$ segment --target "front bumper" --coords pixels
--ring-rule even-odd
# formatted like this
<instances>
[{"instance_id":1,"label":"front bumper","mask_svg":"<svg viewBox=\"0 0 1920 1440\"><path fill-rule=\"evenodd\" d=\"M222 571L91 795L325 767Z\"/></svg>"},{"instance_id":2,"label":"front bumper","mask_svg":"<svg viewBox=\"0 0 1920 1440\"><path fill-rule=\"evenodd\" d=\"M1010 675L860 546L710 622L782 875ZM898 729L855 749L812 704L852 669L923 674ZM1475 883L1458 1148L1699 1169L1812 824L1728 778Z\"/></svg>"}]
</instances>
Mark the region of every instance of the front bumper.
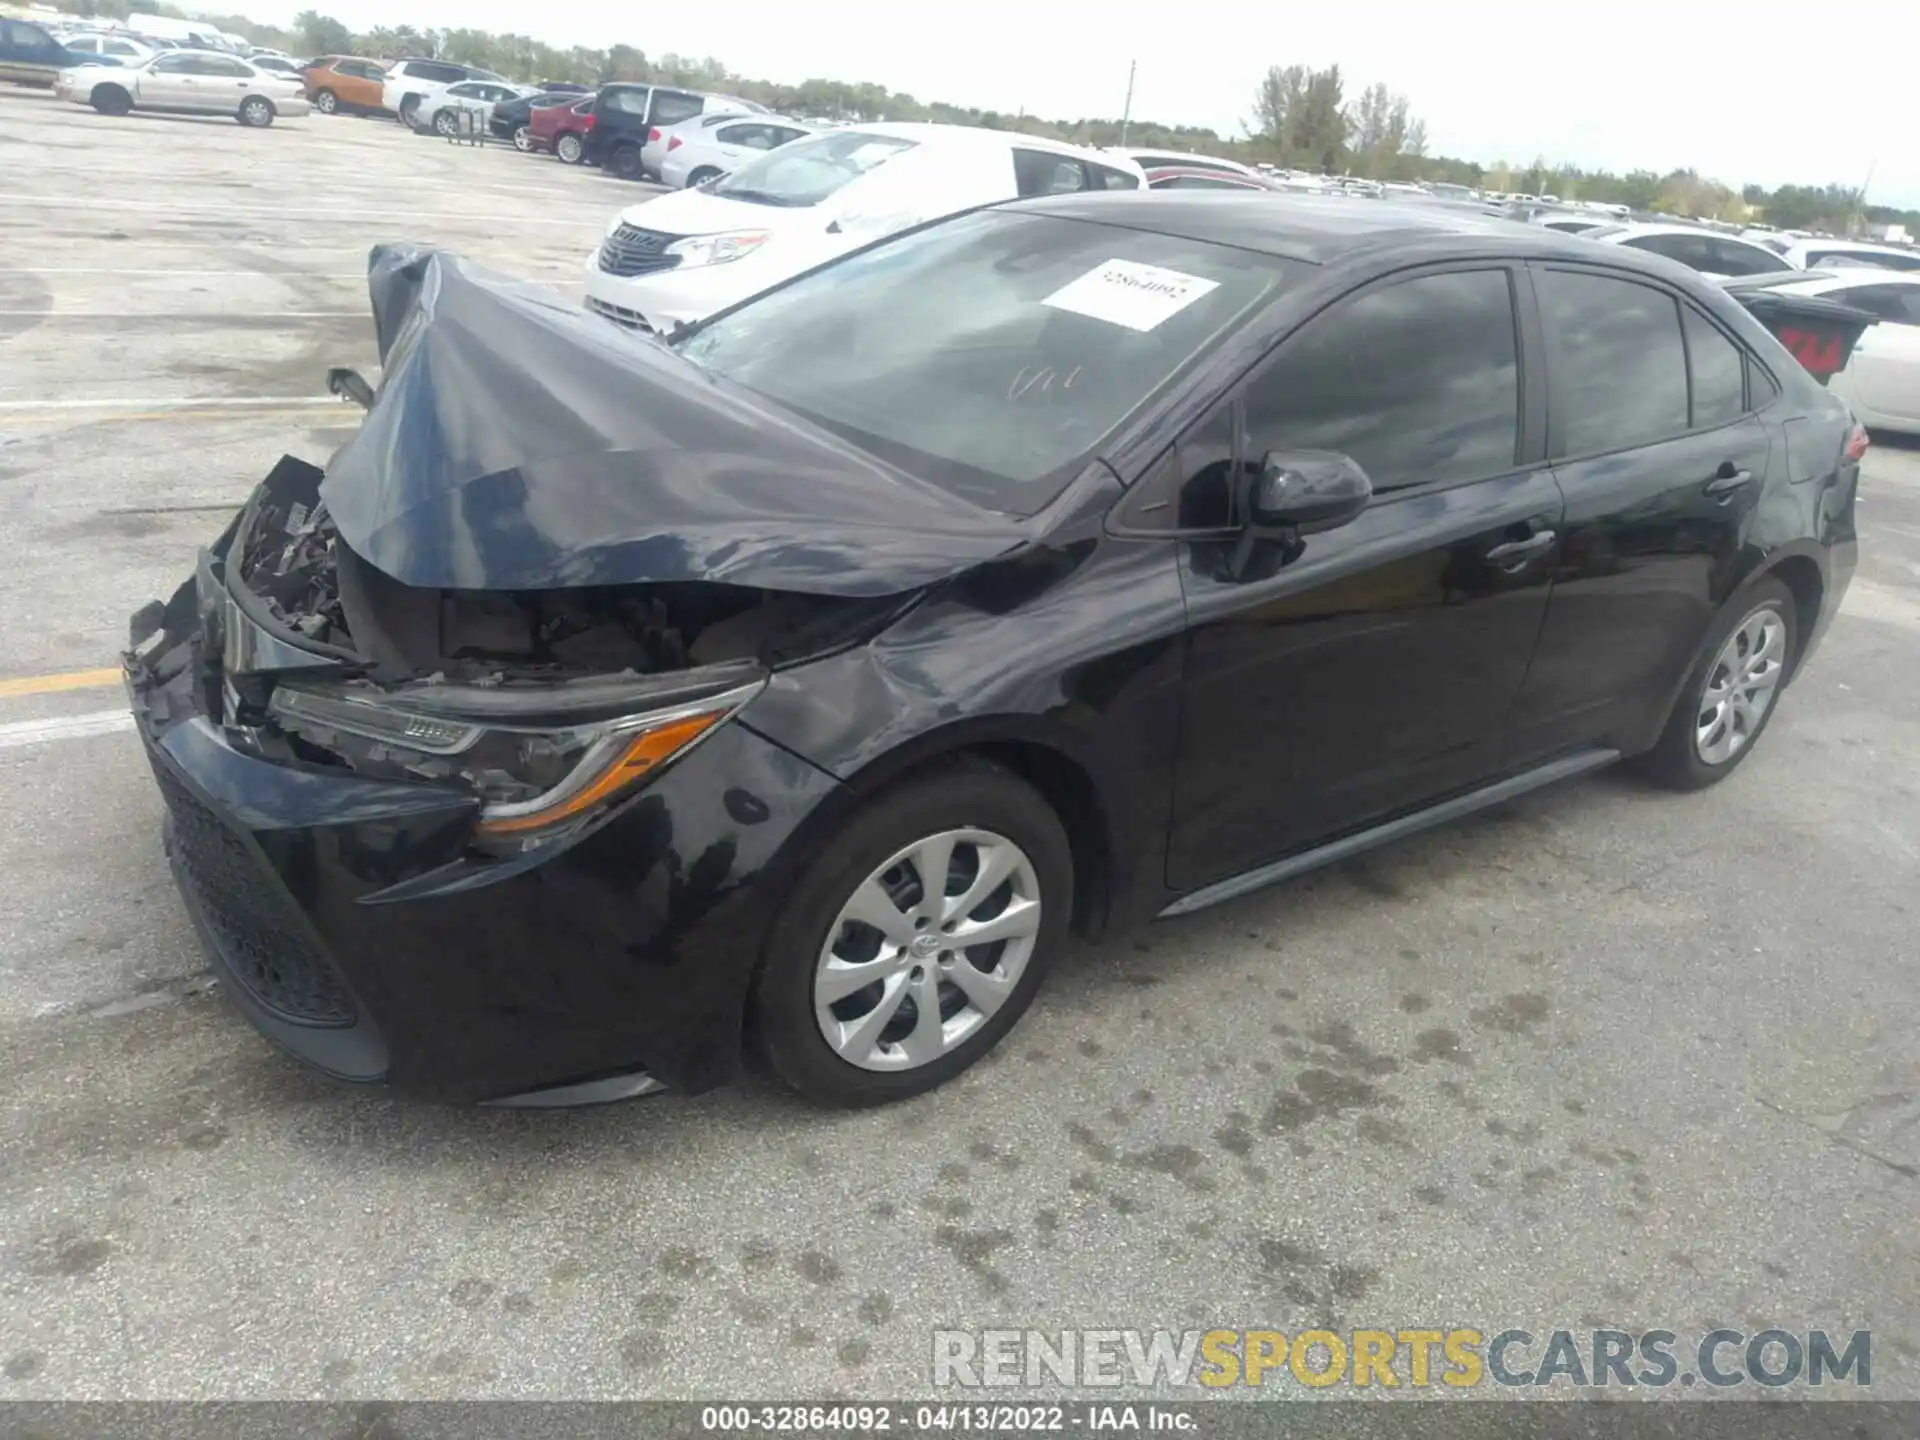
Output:
<instances>
[{"instance_id":1,"label":"front bumper","mask_svg":"<svg viewBox=\"0 0 1920 1440\"><path fill-rule=\"evenodd\" d=\"M692 324L786 278L787 271L765 265L758 254L725 264L677 268L639 277L614 276L601 269L597 246L585 264L586 308L624 325L669 334L681 323Z\"/></svg>"},{"instance_id":2,"label":"front bumper","mask_svg":"<svg viewBox=\"0 0 1920 1440\"><path fill-rule=\"evenodd\" d=\"M339 768L291 764L259 754L255 733L222 723L221 625L252 624L223 597L217 556L205 556L199 576L173 598L162 643L127 657L127 683L140 736L168 809L166 848L183 898L218 974L240 1010L269 1040L334 1078L455 1102L576 1103L666 1086L694 1092L724 1082L737 1068L743 1007L789 859L785 842L837 782L733 720L576 842L505 862L476 855L466 845L478 802L459 788L368 779Z\"/></svg>"}]
</instances>

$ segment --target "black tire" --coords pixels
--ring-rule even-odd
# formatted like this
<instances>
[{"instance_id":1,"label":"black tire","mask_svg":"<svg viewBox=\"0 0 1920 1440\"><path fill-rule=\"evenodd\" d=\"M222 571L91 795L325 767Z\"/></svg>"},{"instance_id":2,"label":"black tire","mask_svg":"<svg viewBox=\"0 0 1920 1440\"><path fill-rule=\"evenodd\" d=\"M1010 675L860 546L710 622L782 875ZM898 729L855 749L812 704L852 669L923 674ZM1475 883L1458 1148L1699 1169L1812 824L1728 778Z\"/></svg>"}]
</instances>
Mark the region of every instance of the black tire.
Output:
<instances>
[{"instance_id":1,"label":"black tire","mask_svg":"<svg viewBox=\"0 0 1920 1440\"><path fill-rule=\"evenodd\" d=\"M322 114L331 115L337 113L339 106L338 98L335 92L327 88L322 88L313 95L313 107Z\"/></svg>"},{"instance_id":2,"label":"black tire","mask_svg":"<svg viewBox=\"0 0 1920 1440\"><path fill-rule=\"evenodd\" d=\"M250 96L242 101L236 113L236 118L243 127L254 128L266 128L272 125L276 111L271 101L262 96Z\"/></svg>"},{"instance_id":3,"label":"black tire","mask_svg":"<svg viewBox=\"0 0 1920 1440\"><path fill-rule=\"evenodd\" d=\"M523 124L518 126L513 130L511 138L515 149L522 153L531 153L534 148L533 135L530 124Z\"/></svg>"},{"instance_id":4,"label":"black tire","mask_svg":"<svg viewBox=\"0 0 1920 1440\"><path fill-rule=\"evenodd\" d=\"M1654 748L1630 762L1635 770L1656 784L1679 791L1698 790L1717 783L1733 772L1753 751L1776 711L1800 642L1796 601L1791 591L1777 579L1765 578L1752 585L1724 609L1711 631ZM1714 676L1722 651L1728 641L1762 610L1774 611L1784 628L1785 637L1781 671L1758 723L1731 756L1717 763L1709 763L1700 756L1696 733L1708 683Z\"/></svg>"},{"instance_id":5,"label":"black tire","mask_svg":"<svg viewBox=\"0 0 1920 1440\"><path fill-rule=\"evenodd\" d=\"M879 793L822 844L791 890L774 924L750 1002L749 1028L758 1051L779 1078L810 1101L841 1108L901 1100L937 1087L977 1062L1012 1028L1031 1002L1066 934L1073 902L1074 873L1070 846L1059 816L1036 791L1001 766L967 757L915 775ZM813 999L816 965L829 928L854 890L896 851L940 830L975 826L1007 838L1025 852L1038 879L1042 918L1032 953L1007 999L967 1039L932 1061L912 1070L864 1070L837 1055L820 1030Z\"/></svg>"},{"instance_id":6,"label":"black tire","mask_svg":"<svg viewBox=\"0 0 1920 1440\"><path fill-rule=\"evenodd\" d=\"M619 178L631 181L638 181L645 178L640 145L623 143L613 149L604 163L606 169Z\"/></svg>"},{"instance_id":7,"label":"black tire","mask_svg":"<svg viewBox=\"0 0 1920 1440\"><path fill-rule=\"evenodd\" d=\"M565 132L556 137L554 147L556 158L563 164L578 165L584 162L584 139L575 132Z\"/></svg>"},{"instance_id":8,"label":"black tire","mask_svg":"<svg viewBox=\"0 0 1920 1440\"><path fill-rule=\"evenodd\" d=\"M689 175L686 184L686 188L696 188L719 177L722 173L718 168L708 166L696 169Z\"/></svg>"},{"instance_id":9,"label":"black tire","mask_svg":"<svg viewBox=\"0 0 1920 1440\"><path fill-rule=\"evenodd\" d=\"M398 121L409 128L414 128L416 118L421 99L418 95L408 94L401 99L397 113Z\"/></svg>"},{"instance_id":10,"label":"black tire","mask_svg":"<svg viewBox=\"0 0 1920 1440\"><path fill-rule=\"evenodd\" d=\"M90 103L97 112L106 116L118 117L128 114L132 108L132 100L129 93L117 85L104 84L95 87L90 96Z\"/></svg>"}]
</instances>

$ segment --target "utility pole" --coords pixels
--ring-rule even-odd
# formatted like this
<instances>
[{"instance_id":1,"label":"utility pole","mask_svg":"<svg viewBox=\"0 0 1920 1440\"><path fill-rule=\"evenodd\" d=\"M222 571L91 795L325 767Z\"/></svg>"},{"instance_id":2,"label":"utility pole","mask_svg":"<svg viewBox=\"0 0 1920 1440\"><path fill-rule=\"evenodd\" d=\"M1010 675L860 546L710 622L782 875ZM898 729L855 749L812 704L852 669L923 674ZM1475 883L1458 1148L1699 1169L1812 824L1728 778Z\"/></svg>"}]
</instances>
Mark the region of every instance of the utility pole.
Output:
<instances>
[{"instance_id":1,"label":"utility pole","mask_svg":"<svg viewBox=\"0 0 1920 1440\"><path fill-rule=\"evenodd\" d=\"M1130 61L1129 72L1120 136L1120 145L1125 146L1127 141L1131 107L1137 61Z\"/></svg>"}]
</instances>

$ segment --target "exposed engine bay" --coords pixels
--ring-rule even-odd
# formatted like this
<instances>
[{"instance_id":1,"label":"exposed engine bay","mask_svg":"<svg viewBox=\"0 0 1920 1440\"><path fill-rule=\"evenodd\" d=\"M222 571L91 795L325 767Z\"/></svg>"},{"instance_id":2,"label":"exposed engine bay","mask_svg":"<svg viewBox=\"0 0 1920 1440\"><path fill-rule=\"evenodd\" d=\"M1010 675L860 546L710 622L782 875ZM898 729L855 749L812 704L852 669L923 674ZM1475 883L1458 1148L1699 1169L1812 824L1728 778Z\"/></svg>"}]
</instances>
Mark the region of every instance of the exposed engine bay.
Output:
<instances>
[{"instance_id":1,"label":"exposed engine bay","mask_svg":"<svg viewBox=\"0 0 1920 1440\"><path fill-rule=\"evenodd\" d=\"M626 673L649 675L749 659L776 669L847 643L903 608L907 596L864 599L804 594L701 581L494 593L405 586L361 559L344 543L317 490L322 471L284 459L243 515L229 559L229 578L245 585L292 634L343 659L353 657L382 682L437 677L464 683Z\"/></svg>"}]
</instances>

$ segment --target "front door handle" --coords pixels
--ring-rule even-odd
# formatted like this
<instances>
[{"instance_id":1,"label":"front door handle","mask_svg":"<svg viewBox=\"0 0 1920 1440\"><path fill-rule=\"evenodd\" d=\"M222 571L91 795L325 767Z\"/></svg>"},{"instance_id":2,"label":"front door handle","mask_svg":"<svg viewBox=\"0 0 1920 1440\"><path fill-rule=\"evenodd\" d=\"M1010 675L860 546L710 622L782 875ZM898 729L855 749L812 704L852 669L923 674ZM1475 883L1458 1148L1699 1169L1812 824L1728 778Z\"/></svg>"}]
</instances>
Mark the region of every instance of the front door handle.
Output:
<instances>
[{"instance_id":1,"label":"front door handle","mask_svg":"<svg viewBox=\"0 0 1920 1440\"><path fill-rule=\"evenodd\" d=\"M1506 542L1494 546L1485 553L1485 560L1510 571L1517 571L1534 558L1551 548L1557 537L1555 531L1550 529L1539 531L1525 539Z\"/></svg>"},{"instance_id":2,"label":"front door handle","mask_svg":"<svg viewBox=\"0 0 1920 1440\"><path fill-rule=\"evenodd\" d=\"M1751 482L1754 477L1750 470L1735 467L1732 461L1723 463L1713 478L1708 481L1703 489L1708 496L1728 497Z\"/></svg>"}]
</instances>

